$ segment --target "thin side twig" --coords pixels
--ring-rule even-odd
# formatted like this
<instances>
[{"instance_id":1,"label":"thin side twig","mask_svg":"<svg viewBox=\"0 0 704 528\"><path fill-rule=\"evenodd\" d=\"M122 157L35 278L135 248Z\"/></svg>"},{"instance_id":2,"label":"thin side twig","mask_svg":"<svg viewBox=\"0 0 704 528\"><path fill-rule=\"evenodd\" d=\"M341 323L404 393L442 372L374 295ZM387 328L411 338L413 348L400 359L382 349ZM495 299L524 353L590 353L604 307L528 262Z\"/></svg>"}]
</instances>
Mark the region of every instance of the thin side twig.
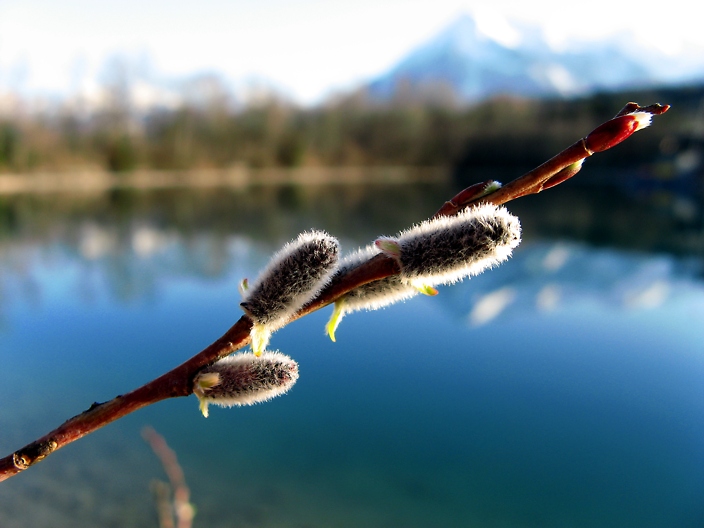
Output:
<instances>
[{"instance_id":1,"label":"thin side twig","mask_svg":"<svg viewBox=\"0 0 704 528\"><path fill-rule=\"evenodd\" d=\"M191 528L195 511L190 501L190 491L186 483L184 472L177 459L176 453L171 449L164 438L151 427L145 427L142 431L142 436L160 460L171 484L165 486L171 490L165 489L163 485L158 485L160 489L157 489L159 514L161 524L169 523L173 527L173 514L175 513L177 521L175 528ZM164 503L168 503L169 490L173 493L173 512ZM164 494L168 498L165 502Z\"/></svg>"}]
</instances>

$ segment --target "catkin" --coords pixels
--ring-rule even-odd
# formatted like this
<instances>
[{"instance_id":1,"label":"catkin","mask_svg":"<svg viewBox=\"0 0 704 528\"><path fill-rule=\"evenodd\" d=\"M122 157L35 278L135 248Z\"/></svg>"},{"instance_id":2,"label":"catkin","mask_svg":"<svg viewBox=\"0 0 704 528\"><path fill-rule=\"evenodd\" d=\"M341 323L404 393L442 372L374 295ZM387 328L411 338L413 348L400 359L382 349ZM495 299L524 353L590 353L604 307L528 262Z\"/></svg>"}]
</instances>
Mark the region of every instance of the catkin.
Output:
<instances>
[{"instance_id":1,"label":"catkin","mask_svg":"<svg viewBox=\"0 0 704 528\"><path fill-rule=\"evenodd\" d=\"M268 400L286 392L293 386L298 378L298 364L288 356L275 351L268 351L259 356L249 353L239 353L224 358L200 371L194 379L194 394L199 398L204 416L208 415L207 406L211 403L223 406L237 406L250 405Z\"/></svg>"},{"instance_id":2,"label":"catkin","mask_svg":"<svg viewBox=\"0 0 704 528\"><path fill-rule=\"evenodd\" d=\"M415 285L422 284L434 285L455 283L467 277L476 275L506 260L521 240L521 229L519 220L504 208L487 204L467 208L455 216L434 218L404 231L396 238L400 251L396 257L401 268L400 278L404 282Z\"/></svg>"},{"instance_id":3,"label":"catkin","mask_svg":"<svg viewBox=\"0 0 704 528\"><path fill-rule=\"evenodd\" d=\"M245 291L241 305L255 323L276 326L287 319L320 291L329 281L336 268L338 259L339 243L335 238L322 231L304 232L277 252L255 282Z\"/></svg>"},{"instance_id":4,"label":"catkin","mask_svg":"<svg viewBox=\"0 0 704 528\"><path fill-rule=\"evenodd\" d=\"M322 231L304 232L276 253L254 283L243 292L243 300L240 305L253 322L252 333L252 347L256 355L260 354L267 346L271 333L285 324L295 312L319 293L322 288L328 284L337 267L338 262L339 246L338 240Z\"/></svg>"}]
</instances>

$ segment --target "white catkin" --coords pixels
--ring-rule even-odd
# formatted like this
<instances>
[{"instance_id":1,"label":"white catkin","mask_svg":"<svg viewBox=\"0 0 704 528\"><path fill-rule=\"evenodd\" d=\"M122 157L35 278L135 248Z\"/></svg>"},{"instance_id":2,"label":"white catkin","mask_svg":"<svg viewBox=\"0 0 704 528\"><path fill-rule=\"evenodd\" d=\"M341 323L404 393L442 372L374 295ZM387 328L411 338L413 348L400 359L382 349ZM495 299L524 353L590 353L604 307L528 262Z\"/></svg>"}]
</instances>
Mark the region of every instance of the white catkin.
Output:
<instances>
[{"instance_id":1,"label":"white catkin","mask_svg":"<svg viewBox=\"0 0 704 528\"><path fill-rule=\"evenodd\" d=\"M257 279L244 293L241 305L256 325L266 325L270 331L281 327L299 309L307 302L316 296L329 282L337 267L339 250L339 243L335 238L322 231L304 232L276 253Z\"/></svg>"},{"instance_id":2,"label":"white catkin","mask_svg":"<svg viewBox=\"0 0 704 528\"><path fill-rule=\"evenodd\" d=\"M266 351L260 357L250 353L239 353L224 358L200 371L194 379L194 394L200 399L202 412L207 417L207 405L211 403L226 407L249 405L265 401L285 393L294 385L299 376L298 365L293 359L277 351Z\"/></svg>"},{"instance_id":3,"label":"white catkin","mask_svg":"<svg viewBox=\"0 0 704 528\"><path fill-rule=\"evenodd\" d=\"M325 328L326 333L332 341L336 341L335 332L341 321L347 313L362 310L375 310L411 297L419 293L417 289L402 282L398 275L388 277L365 284L352 290L336 301L332 314ZM345 275L365 262L379 254L380 250L375 245L370 245L355 252L343 258L338 269L338 275Z\"/></svg>"},{"instance_id":4,"label":"white catkin","mask_svg":"<svg viewBox=\"0 0 704 528\"><path fill-rule=\"evenodd\" d=\"M506 260L521 240L521 229L519 220L504 208L489 204L485 204L468 208L454 216L433 218L400 233L396 240L400 247L400 254L397 258L401 268L400 278L403 282L414 285L421 284L433 285L454 283L467 277L476 275Z\"/></svg>"},{"instance_id":5,"label":"white catkin","mask_svg":"<svg viewBox=\"0 0 704 528\"><path fill-rule=\"evenodd\" d=\"M345 295L342 301L342 313L348 313L361 310L375 310L412 297L419 293L417 289L401 281L398 274L371 282L356 288ZM381 252L375 245L369 245L343 258L340 264L338 274L344 274L377 255Z\"/></svg>"}]
</instances>

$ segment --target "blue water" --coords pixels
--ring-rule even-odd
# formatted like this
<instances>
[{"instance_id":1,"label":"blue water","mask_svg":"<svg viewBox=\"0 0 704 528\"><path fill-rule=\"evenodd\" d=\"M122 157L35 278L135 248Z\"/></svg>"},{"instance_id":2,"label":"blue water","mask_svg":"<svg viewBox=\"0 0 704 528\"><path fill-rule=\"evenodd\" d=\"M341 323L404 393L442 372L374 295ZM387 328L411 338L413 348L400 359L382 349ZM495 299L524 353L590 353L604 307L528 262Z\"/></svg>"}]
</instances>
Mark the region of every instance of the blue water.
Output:
<instances>
[{"instance_id":1,"label":"blue water","mask_svg":"<svg viewBox=\"0 0 704 528\"><path fill-rule=\"evenodd\" d=\"M195 397L168 401L138 412L59 451L45 461L0 486L0 526L157 526L149 481L164 478L160 465L138 434L145 424L157 429L179 455L197 510L194 527L693 527L704 526L704 290L697 259L593 247L579 242L533 240L523 245L506 265L462 284L376 312L352 314L343 320L333 344L322 333L329 309L299 320L274 335L271 345L299 361L301 378L289 394L262 405L238 409L213 408L208 420L200 415ZM6 243L0 266L0 446L5 456L87 407L138 386L183 361L218 337L239 317L237 284L243 276L253 277L280 241L252 241L243 233L213 240L204 235L186 239L162 233L159 244L136 250L97 252L61 241ZM479 318L476 308L498 291L504 308ZM216 253L218 266L208 268Z\"/></svg>"}]
</instances>

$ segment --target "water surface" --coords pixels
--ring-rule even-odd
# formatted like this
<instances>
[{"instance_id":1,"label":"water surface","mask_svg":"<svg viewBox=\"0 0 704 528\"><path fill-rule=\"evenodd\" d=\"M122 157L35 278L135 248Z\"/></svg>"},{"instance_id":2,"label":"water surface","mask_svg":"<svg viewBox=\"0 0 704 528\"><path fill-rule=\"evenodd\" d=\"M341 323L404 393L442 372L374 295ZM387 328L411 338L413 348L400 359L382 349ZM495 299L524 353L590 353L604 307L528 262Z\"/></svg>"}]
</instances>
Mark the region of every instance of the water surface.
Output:
<instances>
[{"instance_id":1,"label":"water surface","mask_svg":"<svg viewBox=\"0 0 704 528\"><path fill-rule=\"evenodd\" d=\"M442 292L435 298L419 298L376 312L346 316L332 344L322 333L329 309L297 321L275 335L271 344L300 362L301 379L289 394L265 404L243 409L213 409L207 421L199 414L195 397L167 401L137 412L65 448L37 466L0 485L0 525L4 527L158 526L149 481L166 477L139 433L144 424L155 427L178 453L197 509L195 527L549 527L702 526L704 522L704 293L701 252L681 228L668 230L673 218L634 202L620 203L644 227L636 236L619 238L623 230L593 206L605 197L569 188L551 201L515 202L527 236L511 262ZM0 446L4 456L91 405L130 390L180 363L221 335L239 316L237 284L244 277L254 277L272 252L303 229L321 228L339 236L349 251L380 234L390 234L429 214L450 195L445 187L377 187L261 190L244 193L140 193L52 201L26 197L2 204L6 219L0 258ZM595 220L576 220L574 211L591 211Z\"/></svg>"}]
</instances>

